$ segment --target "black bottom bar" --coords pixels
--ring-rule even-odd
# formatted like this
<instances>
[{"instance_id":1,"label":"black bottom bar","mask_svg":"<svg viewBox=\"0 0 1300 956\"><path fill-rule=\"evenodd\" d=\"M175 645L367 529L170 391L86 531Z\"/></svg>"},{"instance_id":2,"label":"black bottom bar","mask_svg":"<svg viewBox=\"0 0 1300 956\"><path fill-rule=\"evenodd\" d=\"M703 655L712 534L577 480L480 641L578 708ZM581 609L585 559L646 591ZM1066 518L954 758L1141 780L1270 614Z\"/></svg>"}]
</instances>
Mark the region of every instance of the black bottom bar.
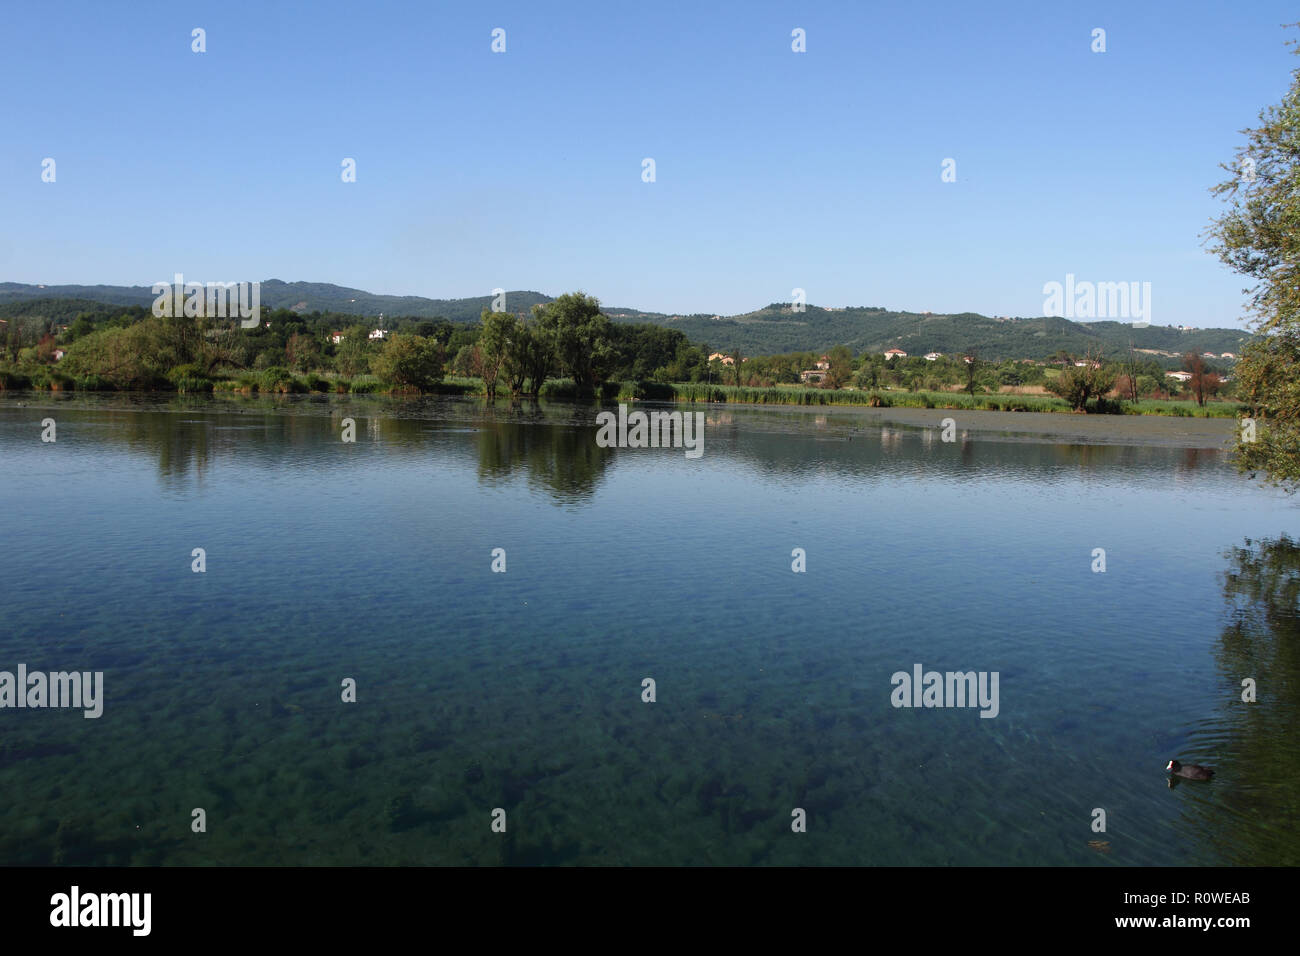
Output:
<instances>
[{"instance_id":1,"label":"black bottom bar","mask_svg":"<svg viewBox=\"0 0 1300 956\"><path fill-rule=\"evenodd\" d=\"M1282 869L860 869L740 870L679 869L511 871L423 869L308 869L304 868L136 869L0 869L0 912L7 939L160 940L169 943L240 941L268 938L331 944L411 932L436 942L441 930L471 931L484 942L515 934L599 940L612 930L646 942L684 940L672 927L690 922L700 933L736 935L817 934L845 928L860 940L877 930L912 927L919 942L928 939L1043 940L1044 933L1091 937L1185 940L1195 935L1231 943L1259 930L1283 929L1295 873ZM118 926L70 925L117 920Z\"/></svg>"}]
</instances>

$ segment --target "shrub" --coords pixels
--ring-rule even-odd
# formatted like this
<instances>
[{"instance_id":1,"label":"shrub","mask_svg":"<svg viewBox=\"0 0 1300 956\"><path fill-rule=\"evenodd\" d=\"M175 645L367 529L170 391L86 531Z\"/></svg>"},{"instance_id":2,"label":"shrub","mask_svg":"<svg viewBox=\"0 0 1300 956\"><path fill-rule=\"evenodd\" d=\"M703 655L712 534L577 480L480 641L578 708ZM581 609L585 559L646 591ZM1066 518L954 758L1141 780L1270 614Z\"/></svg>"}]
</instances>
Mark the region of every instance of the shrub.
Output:
<instances>
[{"instance_id":1,"label":"shrub","mask_svg":"<svg viewBox=\"0 0 1300 956\"><path fill-rule=\"evenodd\" d=\"M59 391L70 390L75 387L74 379L70 376L46 367L36 367L31 373L28 387L35 390L42 390Z\"/></svg>"},{"instance_id":2,"label":"shrub","mask_svg":"<svg viewBox=\"0 0 1300 956\"><path fill-rule=\"evenodd\" d=\"M1122 401L1115 400L1104 397L1099 397L1096 401L1092 411L1099 414L1122 415L1125 411Z\"/></svg>"},{"instance_id":3,"label":"shrub","mask_svg":"<svg viewBox=\"0 0 1300 956\"><path fill-rule=\"evenodd\" d=\"M193 364L185 364L174 368L167 375L168 382L181 394L208 392L213 391L213 383L206 375L200 366Z\"/></svg>"},{"instance_id":4,"label":"shrub","mask_svg":"<svg viewBox=\"0 0 1300 956\"><path fill-rule=\"evenodd\" d=\"M172 379L172 383L179 394L192 394L213 392L213 382L206 378L196 378L180 377Z\"/></svg>"},{"instance_id":5,"label":"shrub","mask_svg":"<svg viewBox=\"0 0 1300 956\"><path fill-rule=\"evenodd\" d=\"M18 390L30 388L30 379L28 376L12 370L4 369L0 371L0 390L9 389Z\"/></svg>"},{"instance_id":6,"label":"shrub","mask_svg":"<svg viewBox=\"0 0 1300 956\"><path fill-rule=\"evenodd\" d=\"M391 335L371 364L373 371L380 379L395 386L412 388L418 391L428 389L440 382L443 376L441 347L436 341L413 335L399 333Z\"/></svg>"},{"instance_id":7,"label":"shrub","mask_svg":"<svg viewBox=\"0 0 1300 956\"><path fill-rule=\"evenodd\" d=\"M272 366L263 370L258 378L259 391L284 393L305 392L307 387L297 380L289 370L281 366Z\"/></svg>"},{"instance_id":8,"label":"shrub","mask_svg":"<svg viewBox=\"0 0 1300 956\"><path fill-rule=\"evenodd\" d=\"M89 374L81 376L74 376L74 388L79 391L109 391L114 389L113 384L103 377L96 374Z\"/></svg>"},{"instance_id":9,"label":"shrub","mask_svg":"<svg viewBox=\"0 0 1300 956\"><path fill-rule=\"evenodd\" d=\"M1081 367L1072 365L1063 369L1058 376L1043 383L1046 389L1066 400L1074 411L1085 411L1090 398L1103 396L1113 388L1117 375L1116 370L1093 366L1097 360L1090 356L1086 364Z\"/></svg>"},{"instance_id":10,"label":"shrub","mask_svg":"<svg viewBox=\"0 0 1300 956\"><path fill-rule=\"evenodd\" d=\"M675 398L675 392L673 386L661 383L646 381L638 381L631 384L630 389L626 388L620 391L619 396L621 398L630 391L630 397L639 400L659 400L670 401Z\"/></svg>"}]
</instances>

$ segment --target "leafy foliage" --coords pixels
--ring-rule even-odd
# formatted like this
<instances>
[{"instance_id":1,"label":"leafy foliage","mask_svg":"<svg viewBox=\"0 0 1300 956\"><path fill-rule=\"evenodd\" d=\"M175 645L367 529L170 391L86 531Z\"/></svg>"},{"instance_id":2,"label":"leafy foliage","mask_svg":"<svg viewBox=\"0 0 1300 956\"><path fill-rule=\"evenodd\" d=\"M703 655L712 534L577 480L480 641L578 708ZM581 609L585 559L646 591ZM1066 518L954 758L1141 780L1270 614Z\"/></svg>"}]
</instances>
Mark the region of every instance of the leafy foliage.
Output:
<instances>
[{"instance_id":1,"label":"leafy foliage","mask_svg":"<svg viewBox=\"0 0 1300 956\"><path fill-rule=\"evenodd\" d=\"M580 390L590 391L613 370L617 355L613 345L611 323L601 311L599 301L582 292L564 294L551 302L534 310L539 331L550 343L561 373L571 376Z\"/></svg>"},{"instance_id":2,"label":"leafy foliage","mask_svg":"<svg viewBox=\"0 0 1300 956\"><path fill-rule=\"evenodd\" d=\"M1118 372L1113 367L1104 367L1095 356L1090 356L1082 366L1072 364L1063 369L1057 378L1044 382L1047 390L1061 397L1076 411L1085 411L1089 400L1102 398L1114 387Z\"/></svg>"},{"instance_id":3,"label":"leafy foliage","mask_svg":"<svg viewBox=\"0 0 1300 956\"><path fill-rule=\"evenodd\" d=\"M1259 421L1252 437L1248 428L1241 429L1236 450L1237 465L1244 471L1263 472L1266 480L1293 491L1300 486L1300 288L1300 112L1300 70L1293 70L1291 85L1279 104L1260 111L1260 127L1246 130L1247 144L1237 151L1234 164L1221 164L1231 176L1213 189L1229 206L1209 229L1210 248L1225 264L1256 282L1248 291L1260 338L1249 347L1237 367L1238 391Z\"/></svg>"},{"instance_id":4,"label":"leafy foliage","mask_svg":"<svg viewBox=\"0 0 1300 956\"><path fill-rule=\"evenodd\" d=\"M443 359L442 348L435 340L408 334L397 333L390 336L372 363L373 372L383 380L394 385L407 386L427 391L443 379Z\"/></svg>"}]
</instances>

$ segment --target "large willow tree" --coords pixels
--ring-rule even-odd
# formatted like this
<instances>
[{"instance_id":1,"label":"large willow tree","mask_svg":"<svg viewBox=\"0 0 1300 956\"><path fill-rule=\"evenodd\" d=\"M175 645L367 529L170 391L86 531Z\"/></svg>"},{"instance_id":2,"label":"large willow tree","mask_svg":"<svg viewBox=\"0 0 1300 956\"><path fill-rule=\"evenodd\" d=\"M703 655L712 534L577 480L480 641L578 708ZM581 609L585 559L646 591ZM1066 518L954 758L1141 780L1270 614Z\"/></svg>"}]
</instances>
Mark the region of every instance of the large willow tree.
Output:
<instances>
[{"instance_id":1,"label":"large willow tree","mask_svg":"<svg viewBox=\"0 0 1300 956\"><path fill-rule=\"evenodd\" d=\"M1260 127L1242 131L1247 143L1237 151L1234 164L1221 164L1231 176L1212 190L1229 205L1209 230L1210 250L1235 271L1254 281L1246 290L1258 337L1246 350L1235 371L1239 394L1248 405L1255 427L1245 422L1239 432L1235 458L1240 468L1294 492L1300 485L1300 67L1292 72L1292 84L1279 105L1267 107L1259 114Z\"/></svg>"}]
</instances>

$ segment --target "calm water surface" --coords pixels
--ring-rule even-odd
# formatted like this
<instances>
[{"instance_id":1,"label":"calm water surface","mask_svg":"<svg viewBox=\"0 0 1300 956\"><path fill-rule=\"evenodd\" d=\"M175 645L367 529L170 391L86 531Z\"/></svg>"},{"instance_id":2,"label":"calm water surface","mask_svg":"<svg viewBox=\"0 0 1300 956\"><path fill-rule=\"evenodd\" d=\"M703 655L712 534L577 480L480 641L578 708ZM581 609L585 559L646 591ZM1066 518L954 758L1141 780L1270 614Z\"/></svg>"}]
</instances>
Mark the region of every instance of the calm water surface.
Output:
<instances>
[{"instance_id":1,"label":"calm water surface","mask_svg":"<svg viewBox=\"0 0 1300 956\"><path fill-rule=\"evenodd\" d=\"M1219 449L1081 442L983 431L972 413L935 412L929 425L882 424L864 411L708 407L705 451L597 448L593 408L451 400L58 398L0 395L0 669L103 671L107 698L98 721L73 710L0 709L0 864L608 864L1091 865L1300 864L1299 771L1298 502L1240 478ZM890 676L920 663L928 670L998 671L1001 710L892 708ZM1216 766L1214 782L1169 787L1162 767L1171 758ZM940 442L936 423L957 415L958 442ZM356 418L357 442L339 441L342 417ZM57 419L57 442L40 442L43 417ZM1240 701L1245 677L1258 681L1258 703ZM790 832L794 807L807 810L807 833ZM792 549L807 551L807 573L791 573ZM491 572L492 549L506 549L507 573ZM357 703L339 700L344 678L357 681ZM489 829L495 807L507 810L507 833ZM195 807L207 811L207 833L190 832ZM1106 833L1091 831L1094 807L1106 810ZM657 702L640 700L645 677L656 680ZM1105 548L1106 573L1092 573L1093 549ZM191 551L202 547L208 570L193 574Z\"/></svg>"}]
</instances>

